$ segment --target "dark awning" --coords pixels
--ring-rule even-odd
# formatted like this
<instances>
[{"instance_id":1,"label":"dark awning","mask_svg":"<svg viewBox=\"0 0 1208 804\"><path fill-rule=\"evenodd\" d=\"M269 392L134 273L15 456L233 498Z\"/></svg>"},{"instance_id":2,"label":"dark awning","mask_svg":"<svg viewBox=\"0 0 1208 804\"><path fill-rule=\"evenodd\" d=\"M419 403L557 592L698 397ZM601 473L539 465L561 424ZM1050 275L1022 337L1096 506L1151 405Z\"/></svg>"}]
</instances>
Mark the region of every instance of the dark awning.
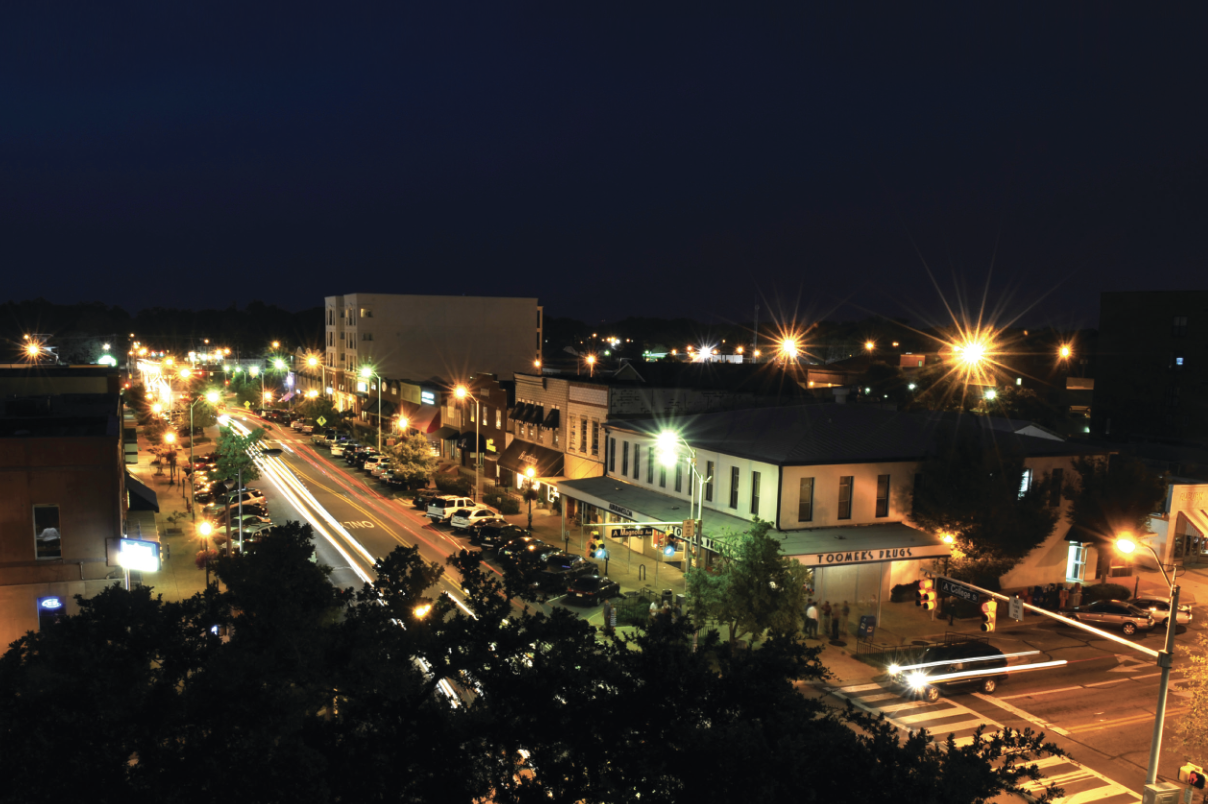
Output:
<instances>
[{"instance_id":1,"label":"dark awning","mask_svg":"<svg viewBox=\"0 0 1208 804\"><path fill-rule=\"evenodd\" d=\"M459 442L459 447L464 450L485 451L487 439L486 435L478 434L477 437L482 445L480 449L474 450L476 435L474 432L462 433Z\"/></svg>"},{"instance_id":2,"label":"dark awning","mask_svg":"<svg viewBox=\"0 0 1208 804\"><path fill-rule=\"evenodd\" d=\"M460 436L460 432L455 428L447 426L441 426L432 433L437 439L444 440L455 440Z\"/></svg>"},{"instance_id":3,"label":"dark awning","mask_svg":"<svg viewBox=\"0 0 1208 804\"><path fill-rule=\"evenodd\" d=\"M560 426L560 411L556 408L550 410L550 412L546 418L543 425L546 428L555 429Z\"/></svg>"},{"instance_id":4,"label":"dark awning","mask_svg":"<svg viewBox=\"0 0 1208 804\"><path fill-rule=\"evenodd\" d=\"M506 469L523 474L531 466L536 469L535 477L556 477L563 473L564 454L560 452L517 439L499 456L499 465Z\"/></svg>"},{"instance_id":5,"label":"dark awning","mask_svg":"<svg viewBox=\"0 0 1208 804\"><path fill-rule=\"evenodd\" d=\"M126 477L126 486L128 494L128 507L133 510L146 510L158 513L160 510L156 493L127 472Z\"/></svg>"},{"instance_id":6,"label":"dark awning","mask_svg":"<svg viewBox=\"0 0 1208 804\"><path fill-rule=\"evenodd\" d=\"M530 406L526 420L530 423L540 425L544 422L545 415L543 406L534 404Z\"/></svg>"},{"instance_id":7,"label":"dark awning","mask_svg":"<svg viewBox=\"0 0 1208 804\"><path fill-rule=\"evenodd\" d=\"M517 403L513 409L509 412L509 418L513 421L523 422L527 421L526 417L528 409L531 407L528 403Z\"/></svg>"}]
</instances>

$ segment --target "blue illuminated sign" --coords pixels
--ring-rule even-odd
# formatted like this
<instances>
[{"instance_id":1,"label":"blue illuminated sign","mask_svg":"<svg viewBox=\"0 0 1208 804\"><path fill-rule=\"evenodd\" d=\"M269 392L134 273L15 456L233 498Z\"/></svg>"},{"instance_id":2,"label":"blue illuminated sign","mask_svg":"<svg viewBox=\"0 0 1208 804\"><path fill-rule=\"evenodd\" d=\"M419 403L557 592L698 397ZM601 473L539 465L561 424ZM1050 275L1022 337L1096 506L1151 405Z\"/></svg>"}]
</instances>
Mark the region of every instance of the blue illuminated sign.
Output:
<instances>
[{"instance_id":1,"label":"blue illuminated sign","mask_svg":"<svg viewBox=\"0 0 1208 804\"><path fill-rule=\"evenodd\" d=\"M39 598L38 603L40 608L50 610L56 610L62 608L63 602L61 598L57 596L53 596L49 597Z\"/></svg>"}]
</instances>

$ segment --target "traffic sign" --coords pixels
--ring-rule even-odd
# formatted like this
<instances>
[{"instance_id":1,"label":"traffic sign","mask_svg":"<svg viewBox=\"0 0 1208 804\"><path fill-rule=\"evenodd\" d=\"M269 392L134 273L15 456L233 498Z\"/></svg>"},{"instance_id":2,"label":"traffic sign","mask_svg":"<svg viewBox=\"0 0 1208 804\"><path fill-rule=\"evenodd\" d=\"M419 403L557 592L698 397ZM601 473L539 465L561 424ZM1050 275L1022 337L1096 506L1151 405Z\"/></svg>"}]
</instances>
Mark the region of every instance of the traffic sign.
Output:
<instances>
[{"instance_id":1,"label":"traffic sign","mask_svg":"<svg viewBox=\"0 0 1208 804\"><path fill-rule=\"evenodd\" d=\"M1008 602L1009 605L1008 614L1011 619L1018 621L1022 621L1024 617L1023 601L1017 597L1012 597Z\"/></svg>"},{"instance_id":2,"label":"traffic sign","mask_svg":"<svg viewBox=\"0 0 1208 804\"><path fill-rule=\"evenodd\" d=\"M946 579L940 579L940 589L941 593L950 596L958 597L968 601L976 603L980 600L979 594L975 591L957 582Z\"/></svg>"},{"instance_id":3,"label":"traffic sign","mask_svg":"<svg viewBox=\"0 0 1208 804\"><path fill-rule=\"evenodd\" d=\"M319 426L323 426L325 425L327 421L324 417L320 416L316 421Z\"/></svg>"},{"instance_id":4,"label":"traffic sign","mask_svg":"<svg viewBox=\"0 0 1208 804\"><path fill-rule=\"evenodd\" d=\"M244 404L245 408L246 408L250 409L251 405L251 401L245 401Z\"/></svg>"}]
</instances>

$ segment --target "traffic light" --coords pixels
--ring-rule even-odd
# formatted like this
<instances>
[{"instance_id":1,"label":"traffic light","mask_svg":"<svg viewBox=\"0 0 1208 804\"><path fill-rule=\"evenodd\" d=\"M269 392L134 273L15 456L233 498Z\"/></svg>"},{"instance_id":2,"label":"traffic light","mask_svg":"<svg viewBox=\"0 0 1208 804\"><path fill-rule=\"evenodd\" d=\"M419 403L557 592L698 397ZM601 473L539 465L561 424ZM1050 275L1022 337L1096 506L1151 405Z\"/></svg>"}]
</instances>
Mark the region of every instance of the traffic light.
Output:
<instances>
[{"instance_id":1,"label":"traffic light","mask_svg":"<svg viewBox=\"0 0 1208 804\"><path fill-rule=\"evenodd\" d=\"M916 592L916 606L921 606L926 610L931 610L936 608L937 599L935 589L935 582L931 579L919 580L918 590Z\"/></svg>"},{"instance_id":2,"label":"traffic light","mask_svg":"<svg viewBox=\"0 0 1208 804\"><path fill-rule=\"evenodd\" d=\"M995 630L996 624L997 601L992 599L981 604L982 616L981 630L987 632L991 632Z\"/></svg>"},{"instance_id":3,"label":"traffic light","mask_svg":"<svg viewBox=\"0 0 1208 804\"><path fill-rule=\"evenodd\" d=\"M1188 783L1191 787L1199 789L1205 788L1205 782L1206 778L1202 767L1189 763L1180 767L1178 777L1179 781Z\"/></svg>"}]
</instances>

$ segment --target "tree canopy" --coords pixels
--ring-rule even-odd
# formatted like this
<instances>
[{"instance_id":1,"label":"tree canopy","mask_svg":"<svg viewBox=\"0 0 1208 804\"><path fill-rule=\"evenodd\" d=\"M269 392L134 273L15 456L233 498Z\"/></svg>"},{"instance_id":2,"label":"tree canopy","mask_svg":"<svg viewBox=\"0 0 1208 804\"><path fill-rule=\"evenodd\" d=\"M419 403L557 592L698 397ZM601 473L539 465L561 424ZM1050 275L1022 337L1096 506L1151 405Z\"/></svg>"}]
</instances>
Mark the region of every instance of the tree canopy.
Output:
<instances>
[{"instance_id":1,"label":"tree canopy","mask_svg":"<svg viewBox=\"0 0 1208 804\"><path fill-rule=\"evenodd\" d=\"M1149 523L1150 515L1162 509L1166 493L1166 484L1163 478L1149 470L1139 458L1118 454L1107 460L1094 456L1086 456L1076 459L1073 464L1076 476L1067 481L1064 492L1071 502L1067 516L1071 526L1104 539L1113 539L1120 533L1127 531L1139 536L1150 532Z\"/></svg>"},{"instance_id":2,"label":"tree canopy","mask_svg":"<svg viewBox=\"0 0 1208 804\"><path fill-rule=\"evenodd\" d=\"M512 609L509 589L481 569L477 555L463 552L449 560L461 580L465 606L436 591L445 568L425 562L415 548L400 547L376 564L376 580L354 594L330 587L325 570L311 561L310 528L290 523L215 566L224 585L178 603L165 603L144 587L128 591L116 585L81 603L80 613L19 639L0 660L0 767L9 797L28 802L75 800L82 782L96 801L336 802L341 801L466 802L813 802L892 795L905 802L979 803L1040 774L1028 762L1059 750L1032 732L1012 732L965 747L936 743L923 731L904 736L887 721L798 692L794 682L824 677L817 650L776 634L757 648L720 651L715 634L694 650L685 624L661 619L633 637L601 640L588 624L561 607L548 614Z\"/></svg>"},{"instance_id":3,"label":"tree canopy","mask_svg":"<svg viewBox=\"0 0 1208 804\"><path fill-rule=\"evenodd\" d=\"M960 555L954 561L953 572L964 579L996 584L1001 576L1019 563L1051 535L1059 516L1058 509L1049 505L1051 476L1032 477L1024 490L1025 459L1005 441L993 442L981 428L942 439L935 453L919 464L920 477L914 493L912 519L919 526L932 532L953 534Z\"/></svg>"},{"instance_id":4,"label":"tree canopy","mask_svg":"<svg viewBox=\"0 0 1208 804\"><path fill-rule=\"evenodd\" d=\"M436 467L436 459L431 452L431 444L423 434L417 432L399 438L395 444L387 449L394 462L393 470L396 477L400 477L410 485L425 485Z\"/></svg>"}]
</instances>

